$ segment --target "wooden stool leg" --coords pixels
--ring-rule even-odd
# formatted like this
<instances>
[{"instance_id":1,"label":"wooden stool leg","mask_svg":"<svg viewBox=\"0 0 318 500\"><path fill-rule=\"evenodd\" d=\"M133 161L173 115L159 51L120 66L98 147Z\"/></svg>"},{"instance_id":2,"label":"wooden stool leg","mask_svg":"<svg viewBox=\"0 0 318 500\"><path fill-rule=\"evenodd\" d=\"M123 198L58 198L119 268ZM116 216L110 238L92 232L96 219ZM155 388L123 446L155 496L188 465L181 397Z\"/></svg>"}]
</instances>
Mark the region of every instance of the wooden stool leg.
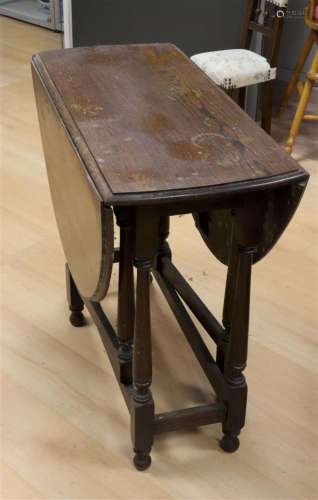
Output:
<instances>
[{"instance_id":1,"label":"wooden stool leg","mask_svg":"<svg viewBox=\"0 0 318 500\"><path fill-rule=\"evenodd\" d=\"M301 72L313 45L314 41L314 34L312 30L309 33L302 51L297 62L292 74L291 78L285 91L278 109L278 114L280 114L287 104L291 95L296 88L299 78Z\"/></svg>"},{"instance_id":2,"label":"wooden stool leg","mask_svg":"<svg viewBox=\"0 0 318 500\"><path fill-rule=\"evenodd\" d=\"M134 405L132 413L132 437L135 455L134 460L135 467L139 470L145 470L150 466L151 462L150 452L152 447L154 436L154 404L150 388L152 377L151 327L150 314L150 282L149 275L158 250L159 238L159 220L149 214L146 209L146 214L137 212L136 223L136 234L135 265L137 269L137 282L133 361L133 373Z\"/></svg>"},{"instance_id":3,"label":"wooden stool leg","mask_svg":"<svg viewBox=\"0 0 318 500\"><path fill-rule=\"evenodd\" d=\"M120 381L127 385L132 384L132 347L134 328L135 307L134 290L133 260L134 240L134 232L132 210L121 209L116 211L116 215L117 223L120 228L119 270L118 307L118 332L119 344L118 355L120 370Z\"/></svg>"},{"instance_id":4,"label":"wooden stool leg","mask_svg":"<svg viewBox=\"0 0 318 500\"><path fill-rule=\"evenodd\" d=\"M262 111L261 124L262 128L269 134L271 134L272 111L273 109L273 92L274 90L273 81L269 81L264 83L263 84L262 107Z\"/></svg>"},{"instance_id":5,"label":"wooden stool leg","mask_svg":"<svg viewBox=\"0 0 318 500\"><path fill-rule=\"evenodd\" d=\"M75 283L69 269L68 264L66 264L66 283L67 297L69 308L71 312L70 319L71 324L76 327L82 327L85 323L85 319L82 313L84 308L84 304L82 299L78 291Z\"/></svg>"},{"instance_id":6,"label":"wooden stool leg","mask_svg":"<svg viewBox=\"0 0 318 500\"><path fill-rule=\"evenodd\" d=\"M240 89L239 87L238 99L238 103L240 107L244 110L245 110L246 94L246 87L241 87Z\"/></svg>"},{"instance_id":7,"label":"wooden stool leg","mask_svg":"<svg viewBox=\"0 0 318 500\"><path fill-rule=\"evenodd\" d=\"M311 93L313 85L313 80L310 75L317 73L318 69L318 49L313 61L309 72L307 75L306 79L300 99L297 108L291 127L290 131L289 136L286 142L286 151L291 154L295 141L296 137L299 131Z\"/></svg>"},{"instance_id":8,"label":"wooden stool leg","mask_svg":"<svg viewBox=\"0 0 318 500\"><path fill-rule=\"evenodd\" d=\"M251 271L253 256L253 252L248 249L237 247L232 257L233 262L232 267L234 274L233 278L235 285L231 292L231 316L229 326L229 343L225 358L224 373L229 389L229 396L226 420L223 425L223 431L224 435L220 443L221 448L227 452L233 452L237 450L239 446L239 441L238 436L245 422L245 418L247 395L247 387L244 375L242 373L246 365L248 341L249 311L250 293Z\"/></svg>"}]
</instances>

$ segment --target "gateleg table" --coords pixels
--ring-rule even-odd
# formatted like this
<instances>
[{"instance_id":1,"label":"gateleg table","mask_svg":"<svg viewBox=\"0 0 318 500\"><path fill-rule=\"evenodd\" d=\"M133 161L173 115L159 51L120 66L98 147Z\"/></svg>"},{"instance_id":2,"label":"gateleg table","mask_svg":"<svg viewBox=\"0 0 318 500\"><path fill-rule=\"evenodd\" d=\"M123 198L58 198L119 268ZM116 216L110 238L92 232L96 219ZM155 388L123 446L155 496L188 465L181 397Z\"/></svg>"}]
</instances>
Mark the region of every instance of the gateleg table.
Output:
<instances>
[{"instance_id":1,"label":"gateleg table","mask_svg":"<svg viewBox=\"0 0 318 500\"><path fill-rule=\"evenodd\" d=\"M220 89L176 47L170 44L107 46L50 51L34 56L32 62L35 92L50 188L57 222L66 258L67 295L71 312L70 321L76 327L84 324L83 307L87 308L100 333L131 416L131 427L135 467L143 471L151 464L150 454L155 434L220 422L224 432L219 446L228 453L239 448L239 434L245 422L247 387L243 373L247 358L251 268L270 251L294 214L308 180L308 174L291 158ZM151 274L156 279L185 336L217 396L216 402L192 408L157 414L151 392L152 366L150 300ZM217 320L173 264L169 243L169 216L192 213L195 225L214 256L228 267L222 324ZM115 331L100 304L108 290L113 263L119 263L118 304L118 327ZM216 360L210 353L191 317L190 310L217 345ZM120 229L120 246L114 249L114 218ZM134 282L134 266L137 270L136 290Z\"/></svg>"}]
</instances>

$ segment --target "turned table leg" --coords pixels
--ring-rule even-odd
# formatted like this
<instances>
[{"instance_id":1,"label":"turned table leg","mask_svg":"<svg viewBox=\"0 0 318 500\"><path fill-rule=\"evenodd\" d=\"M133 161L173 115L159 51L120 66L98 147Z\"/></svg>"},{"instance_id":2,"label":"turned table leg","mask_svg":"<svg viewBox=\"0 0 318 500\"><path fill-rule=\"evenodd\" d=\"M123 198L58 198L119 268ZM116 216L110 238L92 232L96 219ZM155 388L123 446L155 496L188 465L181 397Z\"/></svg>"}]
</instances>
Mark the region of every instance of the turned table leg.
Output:
<instances>
[{"instance_id":1,"label":"turned table leg","mask_svg":"<svg viewBox=\"0 0 318 500\"><path fill-rule=\"evenodd\" d=\"M120 228L119 272L118 312L118 333L119 345L118 354L120 375L120 381L124 384L128 385L132 383L132 349L134 326L135 307L134 290L133 260L134 240L134 222L131 210L120 209L116 213L117 223Z\"/></svg>"},{"instance_id":2,"label":"turned table leg","mask_svg":"<svg viewBox=\"0 0 318 500\"><path fill-rule=\"evenodd\" d=\"M142 470L148 468L151 462L150 453L153 442L154 403L150 389L152 373L151 332L150 320L149 277L150 265L148 261L138 262L137 279L137 291L136 310L133 365L134 395L133 434L133 441L135 454L134 463L137 469Z\"/></svg>"},{"instance_id":3,"label":"turned table leg","mask_svg":"<svg viewBox=\"0 0 318 500\"><path fill-rule=\"evenodd\" d=\"M145 210L145 215L142 210L137 212L136 221L135 264L137 271L136 306L133 357L133 390L132 437L135 455L134 460L135 467L139 470L145 470L150 466L151 462L150 452L152 447L154 436L154 404L150 388L152 377L151 321L150 316L150 273L158 250L159 236L159 221Z\"/></svg>"},{"instance_id":4,"label":"turned table leg","mask_svg":"<svg viewBox=\"0 0 318 500\"><path fill-rule=\"evenodd\" d=\"M84 308L84 304L82 299L77 289L76 285L70 272L68 264L66 264L66 284L67 298L69 306L71 313L69 318L72 325L76 327L82 327L85 323L85 319L82 312Z\"/></svg>"},{"instance_id":5,"label":"turned table leg","mask_svg":"<svg viewBox=\"0 0 318 500\"><path fill-rule=\"evenodd\" d=\"M228 268L227 275L225 293L223 311L223 315L222 322L225 329L225 338L223 344L217 347L216 361L222 373L224 373L225 362L225 358L229 343L229 334L231 321L231 317L232 305L234 294L236 282L237 253L238 252L232 252Z\"/></svg>"},{"instance_id":6,"label":"turned table leg","mask_svg":"<svg viewBox=\"0 0 318 500\"><path fill-rule=\"evenodd\" d=\"M229 396L227 404L227 416L223 426L223 431L224 435L220 443L223 450L227 452L233 452L239 448L239 441L238 436L245 422L245 418L247 397L247 386L243 372L246 366L248 342L249 312L251 275L251 270L253 259L254 248L248 248L237 246L232 255L229 269L230 279L230 286L228 290L227 306L231 309L226 311L226 316L227 326L229 333L229 341L224 362L224 375L228 385L229 391Z\"/></svg>"}]
</instances>

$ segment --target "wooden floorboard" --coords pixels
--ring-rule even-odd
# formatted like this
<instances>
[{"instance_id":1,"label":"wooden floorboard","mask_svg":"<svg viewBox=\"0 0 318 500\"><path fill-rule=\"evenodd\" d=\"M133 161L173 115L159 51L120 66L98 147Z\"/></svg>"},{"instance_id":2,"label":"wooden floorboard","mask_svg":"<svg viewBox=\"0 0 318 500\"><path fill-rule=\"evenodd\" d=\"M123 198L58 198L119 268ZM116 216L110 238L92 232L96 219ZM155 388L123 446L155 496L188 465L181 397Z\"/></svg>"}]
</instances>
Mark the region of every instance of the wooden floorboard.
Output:
<instances>
[{"instance_id":1,"label":"wooden floorboard","mask_svg":"<svg viewBox=\"0 0 318 500\"><path fill-rule=\"evenodd\" d=\"M157 436L153 452L153 466L145 473L138 473L132 466L128 413L97 332L91 321L82 329L74 329L69 323L64 287L64 261L50 200L32 88L29 63L32 53L61 46L60 34L2 17L0 21L1 176L2 300L1 323L1 397L2 429L0 450L2 499L148 499L215 499L252 500L285 499L316 500L318 496L317 467L317 433L318 411L317 349L318 163L317 124L304 123L293 154L311 174L311 180L300 207L288 230L268 257L255 266L253 275L250 342L247 375L249 395L246 427L241 436L241 447L237 453L229 456L219 449L217 441L221 434L220 424L216 424L191 431ZM153 390L157 413L213 402L211 389L186 343L156 283L151 290L153 327L154 375ZM191 216L173 218L171 242L177 266L204 301L220 319L226 269L210 255L195 228ZM117 268L116 264L110 290L104 305L112 324L116 324L116 292ZM286 138L292 107L274 125L274 135L281 141ZM315 93L310 106L317 107L318 99Z\"/></svg>"}]
</instances>

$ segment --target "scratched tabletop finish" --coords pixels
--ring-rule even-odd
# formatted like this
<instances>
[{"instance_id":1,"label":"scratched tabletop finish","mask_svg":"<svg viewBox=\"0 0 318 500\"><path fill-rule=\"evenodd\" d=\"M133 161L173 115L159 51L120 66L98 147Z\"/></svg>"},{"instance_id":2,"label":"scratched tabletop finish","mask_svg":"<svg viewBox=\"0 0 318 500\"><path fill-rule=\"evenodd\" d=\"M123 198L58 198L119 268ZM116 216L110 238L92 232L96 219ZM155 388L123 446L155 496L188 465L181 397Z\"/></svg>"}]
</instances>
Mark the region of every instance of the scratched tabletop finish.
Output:
<instances>
[{"instance_id":1,"label":"scratched tabletop finish","mask_svg":"<svg viewBox=\"0 0 318 500\"><path fill-rule=\"evenodd\" d=\"M94 163L101 172L110 190L114 195L122 193L141 193L204 187L258 179L299 171L300 167L220 89L178 49L170 44L151 44L153 45L104 46L53 51L39 54L36 65L43 68L47 78L61 99Z\"/></svg>"}]
</instances>

